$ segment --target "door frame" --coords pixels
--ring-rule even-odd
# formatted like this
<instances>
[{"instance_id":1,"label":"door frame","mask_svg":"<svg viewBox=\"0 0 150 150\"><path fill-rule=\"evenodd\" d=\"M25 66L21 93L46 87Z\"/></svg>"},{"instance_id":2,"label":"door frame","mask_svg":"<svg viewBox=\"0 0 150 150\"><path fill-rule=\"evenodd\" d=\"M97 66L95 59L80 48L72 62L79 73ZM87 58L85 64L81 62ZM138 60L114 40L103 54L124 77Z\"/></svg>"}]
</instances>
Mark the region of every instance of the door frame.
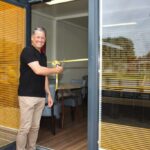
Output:
<instances>
[{"instance_id":1,"label":"door frame","mask_svg":"<svg viewBox=\"0 0 150 150\"><path fill-rule=\"evenodd\" d=\"M99 62L100 55L99 42L99 6L100 0L89 0L88 7L89 5L89 10L88 15L89 13L88 26L88 69L88 150L97 150L98 148L98 141L99 129L98 131L99 122L98 118L99 118L99 77L99 71L100 67Z\"/></svg>"},{"instance_id":2,"label":"door frame","mask_svg":"<svg viewBox=\"0 0 150 150\"><path fill-rule=\"evenodd\" d=\"M27 4L23 3L13 0L6 0L3 2L7 2L14 5L21 7L26 7L26 5Z\"/></svg>"}]
</instances>

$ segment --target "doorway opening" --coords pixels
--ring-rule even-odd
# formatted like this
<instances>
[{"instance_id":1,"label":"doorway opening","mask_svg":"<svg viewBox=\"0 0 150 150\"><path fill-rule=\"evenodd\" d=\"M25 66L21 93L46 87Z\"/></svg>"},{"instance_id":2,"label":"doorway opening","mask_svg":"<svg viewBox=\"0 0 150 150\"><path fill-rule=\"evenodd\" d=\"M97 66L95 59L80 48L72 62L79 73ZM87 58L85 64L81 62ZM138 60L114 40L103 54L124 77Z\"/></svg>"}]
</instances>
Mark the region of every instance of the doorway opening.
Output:
<instances>
[{"instance_id":1,"label":"doorway opening","mask_svg":"<svg viewBox=\"0 0 150 150\"><path fill-rule=\"evenodd\" d=\"M79 103L74 105L77 107L70 107L70 102L66 102L64 97L64 111L62 107L63 114L64 112L63 129L59 119L63 118L56 118L55 126L56 132L54 137L53 133L49 130L53 126L50 122L50 118L42 117L41 122L41 128L39 133L38 144L47 147L57 150L66 149L87 149L87 93L88 69L88 0L78 0L76 1L70 1L70 2L51 5L44 3L32 5L32 29L38 26L41 26L45 28L47 32L46 53L47 54L48 66L51 66L51 62L55 60L61 61L64 68L63 74L59 76L58 85L65 84L69 85L70 83L72 84L81 85L81 89L70 91L77 95L78 100L76 101ZM49 79L50 84L55 83L56 76L50 76ZM73 117L70 115L74 113Z\"/></svg>"}]
</instances>

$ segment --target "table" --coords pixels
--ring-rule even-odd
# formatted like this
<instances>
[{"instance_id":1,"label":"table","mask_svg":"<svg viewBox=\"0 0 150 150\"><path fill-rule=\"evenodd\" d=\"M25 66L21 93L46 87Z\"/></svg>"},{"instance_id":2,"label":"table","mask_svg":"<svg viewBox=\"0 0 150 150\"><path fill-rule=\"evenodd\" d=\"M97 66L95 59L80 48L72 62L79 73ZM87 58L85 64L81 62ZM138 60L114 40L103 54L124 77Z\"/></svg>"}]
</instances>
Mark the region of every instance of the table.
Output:
<instances>
[{"instance_id":1,"label":"table","mask_svg":"<svg viewBox=\"0 0 150 150\"><path fill-rule=\"evenodd\" d=\"M81 89L83 87L79 84L75 84L71 83L73 84L69 83L62 83L64 84L60 84L58 87L58 90L68 90L77 89Z\"/></svg>"},{"instance_id":2,"label":"table","mask_svg":"<svg viewBox=\"0 0 150 150\"><path fill-rule=\"evenodd\" d=\"M65 116L64 107L64 101L65 97L74 96L72 92L73 90L77 90L82 89L82 86L79 84L78 84L65 83L61 84L58 86L57 93L59 96L58 97L60 96L59 100L61 100L62 107L62 111L61 124L62 129L64 125L63 126L64 122L64 117L65 119L64 114ZM60 93L62 95L59 95Z\"/></svg>"}]
</instances>

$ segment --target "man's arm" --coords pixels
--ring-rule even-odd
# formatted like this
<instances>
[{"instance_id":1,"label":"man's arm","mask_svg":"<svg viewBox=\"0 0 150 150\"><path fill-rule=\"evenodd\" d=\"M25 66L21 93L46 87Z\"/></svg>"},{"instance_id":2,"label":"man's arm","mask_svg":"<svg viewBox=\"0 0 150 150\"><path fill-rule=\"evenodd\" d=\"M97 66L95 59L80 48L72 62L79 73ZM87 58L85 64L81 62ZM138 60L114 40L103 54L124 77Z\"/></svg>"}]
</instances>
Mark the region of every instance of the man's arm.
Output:
<instances>
[{"instance_id":1,"label":"man's arm","mask_svg":"<svg viewBox=\"0 0 150 150\"><path fill-rule=\"evenodd\" d=\"M29 67L32 69L35 74L40 75L44 75L44 76L52 74L57 74L62 72L63 70L64 69L60 66L54 67L56 68L51 68L45 67L40 65L38 61L33 61L35 62L28 63Z\"/></svg>"},{"instance_id":2,"label":"man's arm","mask_svg":"<svg viewBox=\"0 0 150 150\"><path fill-rule=\"evenodd\" d=\"M52 107L53 103L53 99L52 99L49 87L49 83L47 75L45 78L45 90L47 95L48 101L48 106L51 107Z\"/></svg>"}]
</instances>

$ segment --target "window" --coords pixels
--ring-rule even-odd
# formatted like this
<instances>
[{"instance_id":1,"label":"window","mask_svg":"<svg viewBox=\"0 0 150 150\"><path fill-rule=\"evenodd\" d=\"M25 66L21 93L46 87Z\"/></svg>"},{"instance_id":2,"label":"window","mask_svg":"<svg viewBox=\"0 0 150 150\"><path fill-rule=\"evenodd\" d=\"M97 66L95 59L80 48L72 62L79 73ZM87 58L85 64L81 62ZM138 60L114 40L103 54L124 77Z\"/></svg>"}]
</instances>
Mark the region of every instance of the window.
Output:
<instances>
[{"instance_id":1,"label":"window","mask_svg":"<svg viewBox=\"0 0 150 150\"><path fill-rule=\"evenodd\" d=\"M114 150L119 149L137 149L144 150L150 148L150 144L149 140L150 136L150 131L146 128L150 127L149 119L150 109L150 65L149 59L150 53L150 41L149 37L150 33L150 23L149 16L150 12L149 5L150 7L150 2L146 0L141 1L139 0L131 0L133 1L125 0L104 0L103 3L103 34L102 59L103 65L102 82L103 86L102 95L102 109L101 144L102 148Z\"/></svg>"},{"instance_id":2,"label":"window","mask_svg":"<svg viewBox=\"0 0 150 150\"><path fill-rule=\"evenodd\" d=\"M18 84L19 74L19 59L20 53L23 47L24 47L25 39L25 9L0 1L0 53L0 117L0 125L8 127L17 128L19 124L19 119L17 95Z\"/></svg>"}]
</instances>

